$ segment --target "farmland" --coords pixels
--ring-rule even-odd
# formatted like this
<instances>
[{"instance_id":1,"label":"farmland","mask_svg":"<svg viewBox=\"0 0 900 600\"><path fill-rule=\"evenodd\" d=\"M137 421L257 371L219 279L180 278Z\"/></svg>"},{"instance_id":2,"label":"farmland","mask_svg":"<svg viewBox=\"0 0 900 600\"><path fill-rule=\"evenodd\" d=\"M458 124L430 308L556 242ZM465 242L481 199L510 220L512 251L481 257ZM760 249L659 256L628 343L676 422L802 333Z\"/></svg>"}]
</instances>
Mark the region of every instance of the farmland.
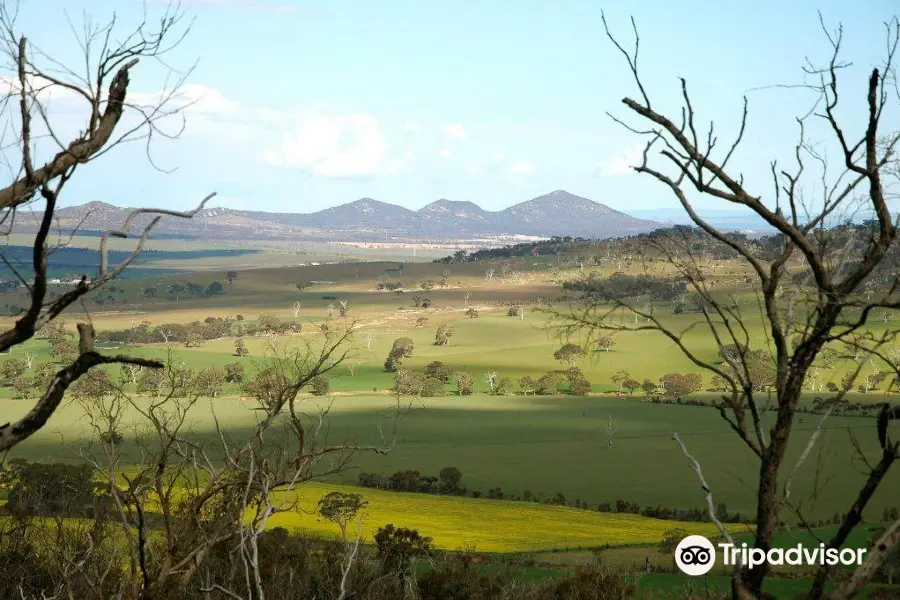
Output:
<instances>
[{"instance_id":1,"label":"farmland","mask_svg":"<svg viewBox=\"0 0 900 600\"><path fill-rule=\"evenodd\" d=\"M164 361L197 372L239 364L249 379L276 358L317 351L326 339L320 326L353 330L345 360L328 374L330 390L326 398L300 392L300 407L311 416L327 410L329 440L372 446L389 441L392 449L386 456L359 451L345 468L300 486L293 496L299 507L273 516L269 525L334 539L338 528L314 515L316 502L330 490L362 494L368 502L363 537L370 542L375 529L390 522L432 537L437 548L530 557L552 569L567 569L585 559L577 552L608 546L605 560L629 568L640 567L647 555L658 565L671 560L654 549L665 532L677 527L696 533L714 534L710 523L657 519L615 510L622 501L644 508L704 510L704 497L690 464L671 437L677 432L700 464L716 499L737 522L755 511L753 484L758 462L713 408L661 399L658 392L623 391L613 376L623 371L637 381L657 381L668 373L701 374L704 386L689 397L706 404L717 400L709 377L663 336L647 330L617 334L614 345L574 358L571 365L553 355L564 343L586 340L563 335L549 309L566 310L575 297L559 284L585 275L582 268L554 257L513 258L455 264L393 260L251 269L219 247L217 258L199 248L167 257L163 249L136 278L120 280L91 314L102 351ZM893 399L885 382L866 393L851 391L846 415L832 415L821 427L814 454L792 480L794 498L803 498L805 517L822 525L848 510L847 489L858 489L866 479L857 451L870 458L878 454L873 418L854 412L853 407ZM223 382L215 395L192 406L187 437L215 461L224 460L217 426L235 441L248 440L258 420L257 403L242 382ZM11 456L46 462L74 462L100 450L82 402L69 397L43 429L11 452ZM481 498L393 492L356 486L361 472L386 476L408 469L433 476L446 467L458 468L468 494L478 492ZM392 391L396 374L385 370L385 360L397 338L409 338L413 348L402 367L421 373L437 360L451 373L436 395L398 398ZM121 381L134 406L122 415L119 455L124 466L141 462L142 407L152 400L131 381ZM674 302L658 302L655 315L683 333L682 341L701 357L715 362L719 348L696 324L698 311L676 310ZM587 395L530 393L518 382L576 365L590 384ZM735 262L712 263L722 290L751 308L756 298L740 287L746 275ZM209 319L225 320L228 333L187 343L166 339L167 333ZM900 479L888 478L867 507L866 520L875 523L899 502ZM793 465L820 424L820 414L799 414L786 460ZM35 366L55 359L52 341L37 336L0 360L29 359ZM11 385L0 388L0 414L13 421L31 407ZM839 359L818 383L819 390L852 372L859 364L836 344ZM104 333L139 329L151 337L143 341L105 341ZM752 343L765 345L766 334L756 316L747 319ZM457 373L465 371L473 377L472 394L457 395ZM398 403L408 410L394 434L388 414ZM513 385L501 395L491 393L492 381L508 377ZM294 325L280 334L265 333L267 320ZM595 277L608 277L626 264L593 267ZM448 345L434 343L440 326L453 330ZM810 410L820 392L808 390L801 404ZM749 524L728 525L734 535L748 535ZM64 316L69 332L80 315L73 310ZM20 302L20 292L6 292L0 302ZM402 292L377 288L385 283L400 282ZM667 276L664 264L650 265L655 276ZM208 289L218 281L222 290L214 294L191 292ZM885 330L887 321L874 320L871 330ZM119 380L119 368L107 367L110 378ZM178 265L179 272L167 272L165 265ZM238 338L247 350L237 355ZM267 435L279 441L280 429Z\"/></svg>"}]
</instances>

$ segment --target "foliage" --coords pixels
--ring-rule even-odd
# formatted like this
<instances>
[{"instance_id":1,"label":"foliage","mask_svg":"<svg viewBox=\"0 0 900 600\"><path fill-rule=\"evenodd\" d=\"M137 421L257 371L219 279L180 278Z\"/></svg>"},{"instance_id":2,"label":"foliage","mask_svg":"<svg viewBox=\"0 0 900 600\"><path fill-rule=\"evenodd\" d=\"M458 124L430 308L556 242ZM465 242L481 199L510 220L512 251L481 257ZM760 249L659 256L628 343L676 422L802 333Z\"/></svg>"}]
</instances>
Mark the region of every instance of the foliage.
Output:
<instances>
[{"instance_id":1,"label":"foliage","mask_svg":"<svg viewBox=\"0 0 900 600\"><path fill-rule=\"evenodd\" d=\"M457 383L457 395L470 395L473 393L474 385L474 380L468 372L464 371L460 371L456 373Z\"/></svg>"},{"instance_id":2,"label":"foliage","mask_svg":"<svg viewBox=\"0 0 900 600\"><path fill-rule=\"evenodd\" d=\"M200 370L195 377L195 389L198 394L205 397L214 398L220 394L222 385L225 381L225 370L215 367L207 367Z\"/></svg>"},{"instance_id":3,"label":"foliage","mask_svg":"<svg viewBox=\"0 0 900 600\"><path fill-rule=\"evenodd\" d=\"M243 381L245 374L245 369L242 363L236 362L232 362L225 365L225 381L228 383L240 383Z\"/></svg>"},{"instance_id":4,"label":"foliage","mask_svg":"<svg viewBox=\"0 0 900 600\"><path fill-rule=\"evenodd\" d=\"M441 324L437 329L435 334L435 338L434 345L448 345L450 340L453 335L453 329L445 324Z\"/></svg>"},{"instance_id":5,"label":"foliage","mask_svg":"<svg viewBox=\"0 0 900 600\"><path fill-rule=\"evenodd\" d=\"M7 386L12 385L12 382L17 378L22 376L26 372L27 368L25 361L15 358L8 358L0 363L0 384Z\"/></svg>"},{"instance_id":6,"label":"foliage","mask_svg":"<svg viewBox=\"0 0 900 600\"><path fill-rule=\"evenodd\" d=\"M418 531L401 527L397 528L392 523L378 529L374 537L377 549L378 556L381 561L383 572L387 574L394 574L401 580L405 579L411 568L413 561L418 557L428 556L432 550L432 538L420 535Z\"/></svg>"},{"instance_id":7,"label":"foliage","mask_svg":"<svg viewBox=\"0 0 900 600\"><path fill-rule=\"evenodd\" d=\"M660 377L659 386L668 397L679 397L691 394L702 390L702 376L697 373L689 373L685 374L677 373L668 373Z\"/></svg>"},{"instance_id":8,"label":"foliage","mask_svg":"<svg viewBox=\"0 0 900 600\"><path fill-rule=\"evenodd\" d=\"M20 459L11 459L0 475L0 484L7 495L6 508L16 515L37 515L86 516L92 514L96 506L96 487L92 477L92 467L87 464L74 465L59 463L46 463L30 462Z\"/></svg>"},{"instance_id":9,"label":"foliage","mask_svg":"<svg viewBox=\"0 0 900 600\"><path fill-rule=\"evenodd\" d=\"M435 378L445 383L449 381L449 379L452 374L452 370L440 361L433 361L426 366L424 372L426 376Z\"/></svg>"},{"instance_id":10,"label":"foliage","mask_svg":"<svg viewBox=\"0 0 900 600\"><path fill-rule=\"evenodd\" d=\"M328 394L330 389L330 380L327 375L321 374L312 378L310 381L311 390L313 395L318 396L324 396Z\"/></svg>"},{"instance_id":11,"label":"foliage","mask_svg":"<svg viewBox=\"0 0 900 600\"><path fill-rule=\"evenodd\" d=\"M567 343L554 352L553 357L558 361L566 363L569 367L573 367L578 359L584 356L584 351L582 347L578 345L570 343Z\"/></svg>"},{"instance_id":12,"label":"foliage","mask_svg":"<svg viewBox=\"0 0 900 600\"><path fill-rule=\"evenodd\" d=\"M393 343L384 364L384 370L390 372L396 371L401 365L403 359L412 356L414 348L413 341L410 337L402 337L396 339Z\"/></svg>"},{"instance_id":13,"label":"foliage","mask_svg":"<svg viewBox=\"0 0 900 600\"><path fill-rule=\"evenodd\" d=\"M538 395L556 395L559 391L559 387L564 379L561 373L555 372L548 372L540 377L535 384L535 393Z\"/></svg>"},{"instance_id":14,"label":"foliage","mask_svg":"<svg viewBox=\"0 0 900 600\"><path fill-rule=\"evenodd\" d=\"M369 504L359 493L346 493L338 491L332 491L318 501L318 512L320 516L336 524L340 528L343 540L347 542L347 527L350 522L357 518L360 512Z\"/></svg>"}]
</instances>

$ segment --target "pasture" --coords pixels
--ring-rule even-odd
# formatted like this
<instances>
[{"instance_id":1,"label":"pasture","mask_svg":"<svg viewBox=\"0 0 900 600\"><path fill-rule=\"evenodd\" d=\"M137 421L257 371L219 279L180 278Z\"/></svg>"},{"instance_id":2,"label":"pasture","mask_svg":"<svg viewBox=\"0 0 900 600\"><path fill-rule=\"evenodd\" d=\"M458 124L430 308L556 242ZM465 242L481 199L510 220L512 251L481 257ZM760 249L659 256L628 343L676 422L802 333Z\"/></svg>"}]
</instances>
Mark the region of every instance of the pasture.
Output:
<instances>
[{"instance_id":1,"label":"pasture","mask_svg":"<svg viewBox=\"0 0 900 600\"><path fill-rule=\"evenodd\" d=\"M392 473L410 468L435 477L442 467L455 466L463 473L462 486L484 492L498 486L507 494L521 496L527 491L551 497L561 492L569 502L578 499L594 507L620 499L646 506L702 508L704 499L696 476L670 436L677 431L700 463L717 502L725 502L730 513L748 514L754 507L750 484L756 467L751 453L737 440L713 408L654 404L638 400L599 396L589 397L478 396L421 399L399 425L395 449L387 456L358 454L353 461L355 468L331 479L337 483L355 483L360 472ZM857 417L834 417L828 420L814 455L795 477L793 498L804 499L804 511L813 519L823 519L850 509L846 489L856 489L865 479L852 450L851 435L855 436L871 461L878 449L871 420ZM339 396L334 399L329 416L331 442L351 438L361 444L382 443L382 434L390 435L388 412L396 401L387 394ZM92 436L81 405L71 401L59 409L46 428L11 454L34 460L74 460ZM219 440L214 428L213 413L232 439L239 440L249 435L256 418L252 400L222 397L197 404L191 416L192 438L217 457ZM866 515L877 522L883 510L897 505L900 479L889 479L872 500ZM817 424L815 417L807 416L798 424L788 461L795 461ZM126 415L122 461L136 461L139 453L132 443L137 414ZM23 414L29 403L5 398L0 401L0 414L11 419ZM612 448L608 448L601 426L611 417L617 429ZM308 397L302 405L313 416L326 400Z\"/></svg>"},{"instance_id":2,"label":"pasture","mask_svg":"<svg viewBox=\"0 0 900 600\"><path fill-rule=\"evenodd\" d=\"M103 351L170 360L194 369L241 363L250 377L273 356L318 347L323 337L317 326L354 327L349 360L330 373L330 398L303 395L303 405L312 416L328 404L329 439L379 444L391 425L386 414L397 401L390 394L395 375L384 370L384 361L395 338L411 337L415 349L402 365L420 373L431 361L441 361L452 371L468 371L476 382L473 396L457 396L454 376L446 383L443 396L401 400L414 408L400 423L392 452L386 456L357 454L347 472L301 486L297 495L304 510L278 515L271 523L329 536L337 529L310 514L317 498L334 489L359 491L370 501L365 535L387 522L418 529L440 548L515 553L630 545L607 551L609 563L638 566L649 551L656 561L667 560L649 547L676 525L696 532L709 530L705 523L686 524L594 510L621 500L647 507L702 509L704 495L688 461L671 438L676 431L702 466L717 503L725 503L730 515L753 513L757 461L712 407L653 403L646 394L617 395L611 375L624 369L633 379L655 381L667 373L702 373L706 390L711 381L666 337L647 331L618 334L610 351L595 351L575 361L592 385L590 396L489 395L488 372L518 380L568 368L552 355L565 341L584 342L583 338L563 339L544 308L566 309L571 298L560 287L560 281L584 274L580 269L556 265L557 258L535 257L452 264L389 261L238 269L236 279L227 283L224 266L207 256L186 275L157 274L116 282L116 292L90 315L97 330L125 330L147 321L152 326L239 315L250 325L264 314L303 325L301 334L243 337L250 355L235 357L235 336L227 336L192 347L164 342L105 347ZM850 509L848 490L858 490L865 478L863 459L873 460L878 453L872 418L833 415L825 422L815 450L794 477L792 498L801 501L805 517L825 521ZM517 501L419 495L353 487L361 472L386 475L409 468L431 476L450 465L463 472L462 485L472 492L500 488L506 496L562 497L588 505L588 510ZM235 441L249 435L256 421L255 403L238 384L226 384L218 397L199 402L191 416L190 438L221 460L213 416ZM69 398L42 431L13 450L12 456L45 461L74 461L90 444L92 433L82 406ZM675 312L671 302L656 303L654 315L684 334L683 341L702 358L717 361L718 348L692 311ZM743 283L744 273L734 264L717 265L719 288L746 308L748 331L754 345L765 347L765 332L753 312L756 300ZM900 478L893 472L874 496L864 516L867 522L880 523L882 512L900 504ZM820 422L818 415L800 414L797 418L787 463L793 465ZM132 465L140 458L135 442L138 420L132 410L124 419L123 463ZM212 297L172 296L171 286L181 280L205 287L218 280L224 291ZM31 357L35 364L50 359L48 341L37 338L15 348L9 358ZM12 421L31 406L4 387L0 389L0 415ZM818 385L836 381L859 365L835 346L840 359ZM850 401L869 404L894 399L884 385L868 394L850 393ZM435 330L442 324L454 329L449 345L434 345ZM377 282L402 282L403 293L376 290ZM346 317L337 316L333 307L342 300L350 307ZM257 256L274 262L277 249L265 248ZM416 295L432 300L429 308L413 306ZM615 432L610 446L603 428L612 421ZM70 329L81 316L77 309L66 315ZM173 259L153 263L171 268L186 266ZM524 308L524 316L508 316L511 304ZM888 323L875 318L870 329L880 332ZM749 534L748 526L732 525L737 535ZM712 401L717 394L705 390L695 395ZM660 264L650 266L657 275L667 273ZM809 406L818 393L810 392L803 401ZM606 276L619 266L595 269ZM126 385L136 403L146 402ZM478 318L467 317L469 307L478 311Z\"/></svg>"}]
</instances>

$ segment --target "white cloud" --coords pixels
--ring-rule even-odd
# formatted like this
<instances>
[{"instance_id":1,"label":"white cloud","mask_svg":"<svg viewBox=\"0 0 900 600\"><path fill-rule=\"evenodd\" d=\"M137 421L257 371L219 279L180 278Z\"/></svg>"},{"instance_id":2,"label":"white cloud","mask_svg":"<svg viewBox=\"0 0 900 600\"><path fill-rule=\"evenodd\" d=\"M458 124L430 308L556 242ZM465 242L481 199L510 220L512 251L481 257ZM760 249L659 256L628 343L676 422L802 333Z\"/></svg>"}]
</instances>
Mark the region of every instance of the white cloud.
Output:
<instances>
[{"instance_id":1,"label":"white cloud","mask_svg":"<svg viewBox=\"0 0 900 600\"><path fill-rule=\"evenodd\" d=\"M443 135L449 139L460 140L464 140L469 137L469 133L461 123L453 123L455 124L444 125L442 128Z\"/></svg>"},{"instance_id":2,"label":"white cloud","mask_svg":"<svg viewBox=\"0 0 900 600\"><path fill-rule=\"evenodd\" d=\"M644 144L638 143L631 147L627 148L619 155L610 160L603 163L596 169L596 174L606 177L616 177L626 175L633 173L633 167L641 163Z\"/></svg>"},{"instance_id":3,"label":"white cloud","mask_svg":"<svg viewBox=\"0 0 900 600\"><path fill-rule=\"evenodd\" d=\"M363 112L348 114L327 114L319 111L301 112L297 117L292 131L285 133L279 146L265 150L263 157L269 164L302 169L312 174L332 178L355 177L395 173L403 168L411 156L409 152L399 160L388 162L388 144L377 118L369 113Z\"/></svg>"},{"instance_id":4,"label":"white cloud","mask_svg":"<svg viewBox=\"0 0 900 600\"><path fill-rule=\"evenodd\" d=\"M403 130L408 133L420 133L421 129L417 122L407 122L404 127Z\"/></svg>"},{"instance_id":5,"label":"white cloud","mask_svg":"<svg viewBox=\"0 0 900 600\"><path fill-rule=\"evenodd\" d=\"M449 149L441 149L439 153L440 157L444 159L450 159L452 155L452 151Z\"/></svg>"},{"instance_id":6,"label":"white cloud","mask_svg":"<svg viewBox=\"0 0 900 600\"><path fill-rule=\"evenodd\" d=\"M480 163L473 164L466 169L467 173L473 176L478 176L497 173L502 167L507 158L506 152L498 151L492 154L488 159Z\"/></svg>"},{"instance_id":7,"label":"white cloud","mask_svg":"<svg viewBox=\"0 0 900 600\"><path fill-rule=\"evenodd\" d=\"M519 176L527 176L533 173L534 167L530 159L522 159L517 161L509 167L508 172L509 174Z\"/></svg>"},{"instance_id":8,"label":"white cloud","mask_svg":"<svg viewBox=\"0 0 900 600\"><path fill-rule=\"evenodd\" d=\"M216 88L199 84L185 84L174 93L170 90L148 92L128 91L128 103L143 108L163 106L155 125L167 133L175 134L186 124L182 142L193 148L192 157L207 152L233 154L243 161L249 156L259 158L272 165L300 169L312 175L330 178L359 177L396 173L408 167L412 154L392 152L377 117L365 111L339 113L322 108L304 107L287 110L245 106ZM65 139L75 136L89 114L87 102L75 93L60 87L48 90L44 82L28 82L37 89L57 132ZM123 132L140 125L141 115L137 110L127 109L118 129ZM0 77L0 94L16 91L18 82ZM35 119L35 135L43 134L39 120ZM164 168L175 168L161 154ZM52 149L40 147L41 154Z\"/></svg>"}]
</instances>

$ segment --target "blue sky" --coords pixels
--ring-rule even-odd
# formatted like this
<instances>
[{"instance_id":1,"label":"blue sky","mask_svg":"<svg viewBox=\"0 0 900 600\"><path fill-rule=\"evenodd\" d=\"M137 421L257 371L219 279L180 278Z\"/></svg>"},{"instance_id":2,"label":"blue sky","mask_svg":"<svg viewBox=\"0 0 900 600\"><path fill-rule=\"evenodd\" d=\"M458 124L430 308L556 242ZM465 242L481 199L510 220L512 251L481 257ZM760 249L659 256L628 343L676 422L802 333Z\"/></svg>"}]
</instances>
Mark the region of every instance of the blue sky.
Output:
<instances>
[{"instance_id":1,"label":"blue sky","mask_svg":"<svg viewBox=\"0 0 900 600\"><path fill-rule=\"evenodd\" d=\"M794 117L807 109L812 96L803 91L754 89L771 84L801 82L803 58L826 59L829 46L819 27L817 9L830 25L844 24L846 56L861 68L846 77L846 109L853 127L864 125L852 117L864 100L866 76L884 49L883 24L897 7L893 0L719 2L648 0L638 3L577 0L183 0L182 9L194 24L185 41L165 59L179 70L195 65L178 100L196 101L185 110L186 130L178 141L159 139L150 147L156 164L174 173L161 173L148 163L141 143L124 146L78 172L66 195L65 205L100 199L114 204L188 207L211 190L219 192L219 205L267 211L309 212L367 196L416 209L436 199L471 200L492 211L561 188L625 211L675 207L675 200L657 183L629 172L640 139L613 122L605 111L628 117L620 98L638 93L624 62L602 32L601 8L623 43L632 43L629 15L634 15L641 35L641 69L655 106L678 112L680 96L677 76L687 77L703 128L714 118L723 143L737 130L742 95L750 95L749 137L734 162L758 195L770 195L769 160L789 160L797 134ZM77 46L63 10L79 25L86 9L97 22L115 13L123 28L138 21L144 4L127 0L22 0L18 28L46 53L79 66ZM166 70L147 60L133 69L131 88L135 98L150 98L166 85ZM77 127L81 112L60 109L61 127ZM160 14L165 4L146 4L151 19Z\"/></svg>"}]
</instances>

